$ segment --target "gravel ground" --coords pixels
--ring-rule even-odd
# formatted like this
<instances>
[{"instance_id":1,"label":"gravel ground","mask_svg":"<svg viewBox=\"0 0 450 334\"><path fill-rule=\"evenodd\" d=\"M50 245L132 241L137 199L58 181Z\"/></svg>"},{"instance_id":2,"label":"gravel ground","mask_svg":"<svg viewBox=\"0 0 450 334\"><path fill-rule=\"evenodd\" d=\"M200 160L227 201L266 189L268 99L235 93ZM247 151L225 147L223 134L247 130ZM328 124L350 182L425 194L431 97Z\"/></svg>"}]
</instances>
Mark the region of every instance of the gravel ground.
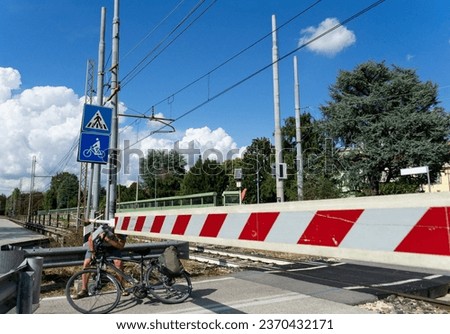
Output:
<instances>
[{"instance_id":1,"label":"gravel ground","mask_svg":"<svg viewBox=\"0 0 450 334\"><path fill-rule=\"evenodd\" d=\"M450 311L439 308L435 307L435 306L425 302L407 298L396 296L390 296L385 299L376 301L376 302L360 305L360 307L382 314L449 314Z\"/></svg>"}]
</instances>

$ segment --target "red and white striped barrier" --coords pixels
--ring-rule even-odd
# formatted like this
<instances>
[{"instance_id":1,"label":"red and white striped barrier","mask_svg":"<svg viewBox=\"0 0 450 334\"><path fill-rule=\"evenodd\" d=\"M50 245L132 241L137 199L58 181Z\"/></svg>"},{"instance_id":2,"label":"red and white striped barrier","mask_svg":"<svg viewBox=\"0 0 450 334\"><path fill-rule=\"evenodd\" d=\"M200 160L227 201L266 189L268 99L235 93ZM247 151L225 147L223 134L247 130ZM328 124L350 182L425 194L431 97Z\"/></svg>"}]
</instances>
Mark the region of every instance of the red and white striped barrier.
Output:
<instances>
[{"instance_id":1,"label":"red and white striped barrier","mask_svg":"<svg viewBox=\"0 0 450 334\"><path fill-rule=\"evenodd\" d=\"M332 200L295 202L273 204L156 211L140 211L116 214L116 228L124 233L145 236L233 246L299 253L321 256L334 257L445 269L450 269L450 194L424 194L355 198Z\"/></svg>"}]
</instances>

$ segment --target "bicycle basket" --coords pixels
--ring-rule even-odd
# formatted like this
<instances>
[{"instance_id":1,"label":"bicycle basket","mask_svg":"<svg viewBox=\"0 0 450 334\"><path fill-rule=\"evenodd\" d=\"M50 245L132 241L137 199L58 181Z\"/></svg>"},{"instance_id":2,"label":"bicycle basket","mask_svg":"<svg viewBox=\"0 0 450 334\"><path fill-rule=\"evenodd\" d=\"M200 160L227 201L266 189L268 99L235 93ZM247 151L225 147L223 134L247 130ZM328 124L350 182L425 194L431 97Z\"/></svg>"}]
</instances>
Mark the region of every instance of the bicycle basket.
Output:
<instances>
[{"instance_id":1,"label":"bicycle basket","mask_svg":"<svg viewBox=\"0 0 450 334\"><path fill-rule=\"evenodd\" d=\"M178 257L178 252L175 246L168 246L164 251L159 257L158 259L160 266L161 272L165 275L169 277L177 277L181 275L184 271L183 265Z\"/></svg>"}]
</instances>

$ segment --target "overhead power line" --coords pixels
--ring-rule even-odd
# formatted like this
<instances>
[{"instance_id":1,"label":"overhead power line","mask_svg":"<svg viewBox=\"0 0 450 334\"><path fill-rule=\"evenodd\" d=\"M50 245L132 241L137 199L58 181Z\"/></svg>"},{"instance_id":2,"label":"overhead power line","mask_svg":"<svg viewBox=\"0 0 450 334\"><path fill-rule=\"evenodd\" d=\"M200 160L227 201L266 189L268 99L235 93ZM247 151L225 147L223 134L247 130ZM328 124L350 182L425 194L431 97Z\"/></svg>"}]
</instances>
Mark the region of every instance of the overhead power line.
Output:
<instances>
[{"instance_id":1,"label":"overhead power line","mask_svg":"<svg viewBox=\"0 0 450 334\"><path fill-rule=\"evenodd\" d=\"M149 61L148 58L159 48L178 30L182 27L182 26L197 11L206 0L200 0L196 5L177 25L171 32L146 55L131 71L124 76L121 82L121 88L123 88L148 66L152 62L158 57L185 32L201 17L218 1L215 0L204 10L196 17L179 33L166 45L155 55Z\"/></svg>"},{"instance_id":2,"label":"overhead power line","mask_svg":"<svg viewBox=\"0 0 450 334\"><path fill-rule=\"evenodd\" d=\"M133 111L142 115L147 115L151 111L153 111L155 107L168 100L175 97L175 96L209 76L213 73L254 47L272 35L272 31L271 31L260 38L253 43L238 52L211 70L178 90L167 97L161 100L148 109L143 113L130 108L129 109ZM298 13L290 19L278 27L277 30L281 29L296 19L310 10L323 0L317 0L312 4L305 9ZM138 118L131 123L126 126L125 129L140 121Z\"/></svg>"},{"instance_id":3,"label":"overhead power line","mask_svg":"<svg viewBox=\"0 0 450 334\"><path fill-rule=\"evenodd\" d=\"M132 53L141 45L165 22L166 22L169 17L183 4L185 0L181 0L170 12L170 13L165 16L148 34L141 39L141 41L136 44L133 48L124 55L123 59L124 59Z\"/></svg>"},{"instance_id":4,"label":"overhead power line","mask_svg":"<svg viewBox=\"0 0 450 334\"><path fill-rule=\"evenodd\" d=\"M224 66L240 56L257 45L263 41L267 38L272 36L272 31L271 31L260 38L253 43L238 52L208 72L204 74L178 90L174 93L156 103L145 112L149 112L152 108L157 106L169 99L174 97L185 90L194 85L203 79L206 78ZM300 12L284 23L278 27L277 27L276 31L281 29L296 19L310 10L323 0L318 0L312 4L308 7Z\"/></svg>"},{"instance_id":5,"label":"overhead power line","mask_svg":"<svg viewBox=\"0 0 450 334\"><path fill-rule=\"evenodd\" d=\"M294 54L296 52L302 49L339 28L361 16L373 9L377 7L381 4L387 0L380 0L375 2L361 10L317 36L304 43L286 54L278 58L278 60L270 63L249 75L240 80L211 97L189 110L182 114L178 117L174 119L174 122L179 120L183 118L225 94L249 80L253 78L268 69L272 67L275 63L280 62ZM151 132L128 147L132 147L143 140L162 130L167 126L163 126Z\"/></svg>"}]
</instances>

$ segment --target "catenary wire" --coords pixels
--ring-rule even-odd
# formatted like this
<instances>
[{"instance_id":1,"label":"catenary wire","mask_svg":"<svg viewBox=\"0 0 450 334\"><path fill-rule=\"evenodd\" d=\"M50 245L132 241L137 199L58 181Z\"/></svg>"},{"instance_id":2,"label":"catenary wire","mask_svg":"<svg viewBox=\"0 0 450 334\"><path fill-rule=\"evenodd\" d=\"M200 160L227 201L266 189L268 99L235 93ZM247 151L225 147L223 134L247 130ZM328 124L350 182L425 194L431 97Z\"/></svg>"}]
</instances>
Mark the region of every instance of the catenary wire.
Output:
<instances>
[{"instance_id":1,"label":"catenary wire","mask_svg":"<svg viewBox=\"0 0 450 334\"><path fill-rule=\"evenodd\" d=\"M171 94L167 97L154 104L153 106L157 106L173 97L187 89L213 73L232 61L240 56L263 41L267 38L271 36L272 32L271 31L250 45L241 50L208 72L178 90L174 93ZM318 0L312 4L308 7L294 16L283 24L276 28L276 32L281 29L296 19L310 10L323 0ZM151 107L145 112L148 112L153 108Z\"/></svg>"},{"instance_id":2,"label":"catenary wire","mask_svg":"<svg viewBox=\"0 0 450 334\"><path fill-rule=\"evenodd\" d=\"M139 112L131 108L127 108L145 116L152 110L157 106L173 97L187 89L203 79L209 76L213 73L232 61L240 56L263 41L267 38L271 36L272 32L271 31L250 45L235 54L205 74L196 79L190 83L181 88L167 97L158 102L148 109L145 113ZM310 10L323 0L317 0L305 9L300 12L284 23L277 27L277 31L289 24L296 19ZM124 129L122 129L121 133L126 129L134 124L142 121L142 119L137 119L127 125Z\"/></svg>"},{"instance_id":3,"label":"catenary wire","mask_svg":"<svg viewBox=\"0 0 450 334\"><path fill-rule=\"evenodd\" d=\"M283 56L279 57L277 61L272 62L249 75L228 87L189 110L182 114L174 120L174 122L179 120L183 118L230 91L263 72L264 71L272 67L275 63L280 62L293 54L332 32L346 24L352 21L368 12L381 4L387 0L379 0L361 10L339 23L329 29L321 34L313 38L294 49ZM154 131L152 131L147 135L141 138L134 143L128 147L132 147L140 142L145 139L151 136L166 127L165 125Z\"/></svg>"},{"instance_id":4,"label":"catenary wire","mask_svg":"<svg viewBox=\"0 0 450 334\"><path fill-rule=\"evenodd\" d=\"M268 33L247 47L240 51L217 66L205 74L196 79L192 82L183 87L174 93L163 99L151 107L145 112L143 113L129 107L127 108L144 116L146 116L149 111L154 110L154 108L169 99L180 93L210 75L241 55L261 42L271 35L272 31ZM317 5L322 0L318 0L306 8L278 27L277 30L281 29L296 19L300 16L307 12ZM121 134L126 129L134 124L138 123L142 121L142 119L135 119L121 130ZM216 1L215 1L206 9L208 10ZM127 83L120 85L122 87Z\"/></svg>"},{"instance_id":5,"label":"catenary wire","mask_svg":"<svg viewBox=\"0 0 450 334\"><path fill-rule=\"evenodd\" d=\"M171 36L178 30L179 30L184 23L195 13L206 0L200 0L194 8L183 18L181 22L177 24L175 28L159 43L133 68L130 72L123 77L121 84L121 88L125 87L132 80L140 73L163 52L172 44L198 20L202 16L218 1L214 0L208 7L189 23L187 27L185 28L177 35L166 45L151 59L147 61L148 58Z\"/></svg>"},{"instance_id":6,"label":"catenary wire","mask_svg":"<svg viewBox=\"0 0 450 334\"><path fill-rule=\"evenodd\" d=\"M164 22L166 22L169 17L183 4L185 0L181 0L158 24L149 32L129 51L123 56L123 60L124 59L132 53L144 43L144 41L148 39Z\"/></svg>"}]
</instances>

